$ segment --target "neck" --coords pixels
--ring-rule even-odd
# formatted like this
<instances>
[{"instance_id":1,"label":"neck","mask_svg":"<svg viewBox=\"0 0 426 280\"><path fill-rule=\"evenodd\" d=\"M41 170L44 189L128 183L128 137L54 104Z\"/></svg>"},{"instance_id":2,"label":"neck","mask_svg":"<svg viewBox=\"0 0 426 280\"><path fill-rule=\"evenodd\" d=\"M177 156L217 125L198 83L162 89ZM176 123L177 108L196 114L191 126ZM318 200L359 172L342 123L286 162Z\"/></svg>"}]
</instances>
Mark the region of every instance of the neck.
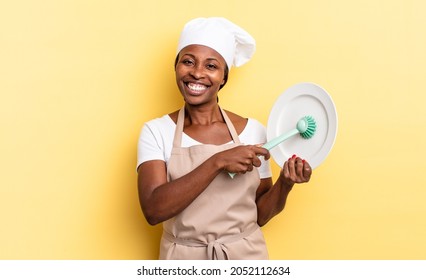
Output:
<instances>
[{"instance_id":1,"label":"neck","mask_svg":"<svg viewBox=\"0 0 426 280\"><path fill-rule=\"evenodd\" d=\"M188 125L194 124L197 125L210 125L216 122L222 122L224 121L218 105L216 102L214 105L208 106L193 106L186 104L185 107L185 124Z\"/></svg>"}]
</instances>

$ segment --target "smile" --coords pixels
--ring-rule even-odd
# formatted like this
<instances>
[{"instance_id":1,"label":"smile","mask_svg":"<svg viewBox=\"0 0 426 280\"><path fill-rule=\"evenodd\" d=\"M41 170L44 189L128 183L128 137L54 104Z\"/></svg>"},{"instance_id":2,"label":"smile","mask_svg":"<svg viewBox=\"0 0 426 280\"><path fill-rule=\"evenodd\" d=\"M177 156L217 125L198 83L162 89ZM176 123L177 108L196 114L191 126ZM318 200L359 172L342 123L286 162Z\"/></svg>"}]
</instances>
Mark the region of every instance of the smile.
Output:
<instances>
[{"instance_id":1,"label":"smile","mask_svg":"<svg viewBox=\"0 0 426 280\"><path fill-rule=\"evenodd\" d=\"M200 84L192 83L186 83L186 85L192 92L197 93L201 93L207 89L208 87L204 85Z\"/></svg>"}]
</instances>

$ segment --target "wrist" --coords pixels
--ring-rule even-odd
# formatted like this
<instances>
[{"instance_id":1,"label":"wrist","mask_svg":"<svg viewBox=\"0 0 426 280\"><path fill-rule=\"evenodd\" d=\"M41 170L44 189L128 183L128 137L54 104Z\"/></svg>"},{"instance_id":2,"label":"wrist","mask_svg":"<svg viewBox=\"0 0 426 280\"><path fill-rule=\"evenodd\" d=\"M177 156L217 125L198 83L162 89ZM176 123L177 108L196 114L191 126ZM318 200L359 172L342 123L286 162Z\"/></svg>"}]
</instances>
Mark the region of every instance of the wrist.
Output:
<instances>
[{"instance_id":1,"label":"wrist","mask_svg":"<svg viewBox=\"0 0 426 280\"><path fill-rule=\"evenodd\" d=\"M294 182L292 182L286 179L284 175L281 173L279 177L279 180L281 187L289 192L291 191L294 185Z\"/></svg>"},{"instance_id":2,"label":"wrist","mask_svg":"<svg viewBox=\"0 0 426 280\"><path fill-rule=\"evenodd\" d=\"M220 153L217 153L211 157L214 170L219 171L225 170L226 172L226 165L225 161L220 155Z\"/></svg>"}]
</instances>

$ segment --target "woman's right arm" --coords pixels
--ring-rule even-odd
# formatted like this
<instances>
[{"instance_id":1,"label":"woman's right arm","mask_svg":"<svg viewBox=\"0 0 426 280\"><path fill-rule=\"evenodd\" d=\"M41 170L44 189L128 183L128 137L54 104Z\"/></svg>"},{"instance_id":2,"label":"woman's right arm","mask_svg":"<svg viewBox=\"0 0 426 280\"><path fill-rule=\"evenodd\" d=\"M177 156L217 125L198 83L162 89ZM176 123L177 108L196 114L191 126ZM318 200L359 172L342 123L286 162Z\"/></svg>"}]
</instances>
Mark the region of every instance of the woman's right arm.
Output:
<instances>
[{"instance_id":1,"label":"woman's right arm","mask_svg":"<svg viewBox=\"0 0 426 280\"><path fill-rule=\"evenodd\" d=\"M189 173L171 182L167 182L167 172L165 162L161 160L153 160L147 161L141 164L138 169L138 183L139 199L143 213L149 224L154 225L160 223L173 217L185 209L197 196L203 192L218 174L224 170L236 173L244 173L248 171L252 171L254 166L260 166L260 161L256 155L270 156L267 150L253 145L246 146L241 146L215 154Z\"/></svg>"},{"instance_id":2,"label":"woman's right arm","mask_svg":"<svg viewBox=\"0 0 426 280\"><path fill-rule=\"evenodd\" d=\"M216 176L220 172L220 168L214 160L208 160L191 172L186 175L171 182L167 182L167 172L165 162L160 160L151 160L141 164L138 170L138 187L140 204L145 217L149 224L154 225L162 222L178 214L186 208L209 184Z\"/></svg>"}]
</instances>

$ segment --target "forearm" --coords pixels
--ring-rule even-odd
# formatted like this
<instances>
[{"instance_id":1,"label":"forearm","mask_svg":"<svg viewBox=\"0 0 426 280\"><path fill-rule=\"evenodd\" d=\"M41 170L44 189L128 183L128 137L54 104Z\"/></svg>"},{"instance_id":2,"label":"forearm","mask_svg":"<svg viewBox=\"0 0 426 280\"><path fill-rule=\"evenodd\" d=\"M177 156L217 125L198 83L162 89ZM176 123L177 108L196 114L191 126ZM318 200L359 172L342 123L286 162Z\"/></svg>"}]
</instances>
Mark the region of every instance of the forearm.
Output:
<instances>
[{"instance_id":1,"label":"forearm","mask_svg":"<svg viewBox=\"0 0 426 280\"><path fill-rule=\"evenodd\" d=\"M280 173L280 175L273 187L266 187L267 191L258 195L256 201L258 209L258 224L262 226L268 222L271 218L279 213L284 209L289 192L290 192L295 184L305 183L309 182L312 172L312 170L308 162L294 155L286 161Z\"/></svg>"},{"instance_id":2,"label":"forearm","mask_svg":"<svg viewBox=\"0 0 426 280\"><path fill-rule=\"evenodd\" d=\"M258 218L258 224L261 226L265 225L268 221L283 210L285 206L287 198L294 184L289 184L283 181L280 177L271 188L257 199L256 204L257 202Z\"/></svg>"},{"instance_id":3,"label":"forearm","mask_svg":"<svg viewBox=\"0 0 426 280\"><path fill-rule=\"evenodd\" d=\"M140 201L143 212L147 220L151 224L157 224L169 219L180 213L198 197L221 171L220 160L214 155L199 166L189 173L181 177L170 182L166 182L164 178L164 183L152 189L152 192L145 191L151 189L151 187L143 185L142 181L143 174L140 175L139 182Z\"/></svg>"}]
</instances>

